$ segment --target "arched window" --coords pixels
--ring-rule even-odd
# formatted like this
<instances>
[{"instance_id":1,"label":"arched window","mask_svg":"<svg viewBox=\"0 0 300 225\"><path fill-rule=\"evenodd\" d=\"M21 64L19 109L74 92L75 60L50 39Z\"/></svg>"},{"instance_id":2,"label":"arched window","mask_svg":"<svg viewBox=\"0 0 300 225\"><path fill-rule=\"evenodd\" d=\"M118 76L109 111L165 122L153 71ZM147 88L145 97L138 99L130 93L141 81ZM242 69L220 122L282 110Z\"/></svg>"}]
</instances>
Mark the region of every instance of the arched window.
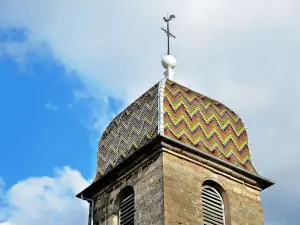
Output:
<instances>
[{"instance_id":1,"label":"arched window","mask_svg":"<svg viewBox=\"0 0 300 225\"><path fill-rule=\"evenodd\" d=\"M224 204L223 199L219 192L213 187L209 185L204 185L202 188L202 195L203 213L203 217L204 225L225 225L225 219Z\"/></svg>"},{"instance_id":2,"label":"arched window","mask_svg":"<svg viewBox=\"0 0 300 225\"><path fill-rule=\"evenodd\" d=\"M135 203L134 192L133 188L129 186L127 186L122 190L120 194L119 213L119 225L133 225L134 223L134 215L135 211L134 204Z\"/></svg>"}]
</instances>

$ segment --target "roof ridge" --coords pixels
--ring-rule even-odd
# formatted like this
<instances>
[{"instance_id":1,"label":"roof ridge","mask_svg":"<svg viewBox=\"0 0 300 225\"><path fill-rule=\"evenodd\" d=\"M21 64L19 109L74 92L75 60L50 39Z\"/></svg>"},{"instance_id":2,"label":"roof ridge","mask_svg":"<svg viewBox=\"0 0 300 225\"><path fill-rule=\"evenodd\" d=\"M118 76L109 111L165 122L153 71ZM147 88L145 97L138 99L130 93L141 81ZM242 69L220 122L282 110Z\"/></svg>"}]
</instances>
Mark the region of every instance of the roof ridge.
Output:
<instances>
[{"instance_id":1,"label":"roof ridge","mask_svg":"<svg viewBox=\"0 0 300 225\"><path fill-rule=\"evenodd\" d=\"M159 82L158 93L158 134L163 134L164 132L164 99L165 85L167 80L168 79L164 78Z\"/></svg>"}]
</instances>

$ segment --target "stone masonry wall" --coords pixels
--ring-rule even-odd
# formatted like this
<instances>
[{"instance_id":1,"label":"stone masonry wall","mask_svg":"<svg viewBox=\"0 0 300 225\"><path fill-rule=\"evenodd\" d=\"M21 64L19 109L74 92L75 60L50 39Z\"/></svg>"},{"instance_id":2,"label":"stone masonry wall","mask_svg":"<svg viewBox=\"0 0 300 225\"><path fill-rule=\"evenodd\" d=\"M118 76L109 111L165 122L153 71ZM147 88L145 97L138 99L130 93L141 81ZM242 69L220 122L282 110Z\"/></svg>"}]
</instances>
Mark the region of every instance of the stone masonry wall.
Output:
<instances>
[{"instance_id":1,"label":"stone masonry wall","mask_svg":"<svg viewBox=\"0 0 300 225\"><path fill-rule=\"evenodd\" d=\"M104 193L96 195L94 222L95 225L118 225L118 195L122 189L128 185L133 187L135 194L135 224L144 225L160 225L164 224L163 219L163 179L162 158L162 154L159 154L147 162L136 169L130 172L115 184L104 192Z\"/></svg>"},{"instance_id":2,"label":"stone masonry wall","mask_svg":"<svg viewBox=\"0 0 300 225\"><path fill-rule=\"evenodd\" d=\"M262 208L260 201L260 193L259 191L249 187L233 178L233 179L224 176L220 173L213 172L213 169L206 168L196 163L164 151L163 156L164 190L165 224L170 225L180 224L191 225L203 225L202 213L201 192L202 185L205 180L213 180L222 186L226 194L228 199L224 201L225 205L229 209L226 218L226 225L263 225L264 223Z\"/></svg>"}]
</instances>

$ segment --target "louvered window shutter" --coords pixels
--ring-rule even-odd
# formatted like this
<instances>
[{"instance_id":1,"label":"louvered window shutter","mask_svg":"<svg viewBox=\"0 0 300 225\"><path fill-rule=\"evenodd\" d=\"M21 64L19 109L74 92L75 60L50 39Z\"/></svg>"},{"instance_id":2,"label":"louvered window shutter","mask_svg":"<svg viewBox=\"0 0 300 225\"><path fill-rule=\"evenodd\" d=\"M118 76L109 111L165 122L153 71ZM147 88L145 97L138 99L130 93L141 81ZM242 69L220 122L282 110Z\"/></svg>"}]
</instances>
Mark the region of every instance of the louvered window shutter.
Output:
<instances>
[{"instance_id":1,"label":"louvered window shutter","mask_svg":"<svg viewBox=\"0 0 300 225\"><path fill-rule=\"evenodd\" d=\"M134 193L132 193L126 197L122 200L121 199L119 214L119 225L133 225L134 223L134 211L135 213L134 204Z\"/></svg>"},{"instance_id":2,"label":"louvered window shutter","mask_svg":"<svg viewBox=\"0 0 300 225\"><path fill-rule=\"evenodd\" d=\"M221 196L218 191L214 188L210 186L203 186L202 190L202 194L203 212L204 225L225 225L224 206L223 200Z\"/></svg>"}]
</instances>

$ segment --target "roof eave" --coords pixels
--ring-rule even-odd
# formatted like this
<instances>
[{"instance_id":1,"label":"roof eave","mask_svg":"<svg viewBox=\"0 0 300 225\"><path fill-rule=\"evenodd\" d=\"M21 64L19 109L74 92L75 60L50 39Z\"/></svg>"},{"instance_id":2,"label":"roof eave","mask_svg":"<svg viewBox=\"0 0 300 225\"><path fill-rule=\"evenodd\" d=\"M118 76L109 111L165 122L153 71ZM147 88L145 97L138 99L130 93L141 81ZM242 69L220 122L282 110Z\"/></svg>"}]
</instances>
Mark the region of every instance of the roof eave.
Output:
<instances>
[{"instance_id":1,"label":"roof eave","mask_svg":"<svg viewBox=\"0 0 300 225\"><path fill-rule=\"evenodd\" d=\"M158 134L146 144L139 149L132 155L130 156L121 163L115 167L110 171L97 180L92 183L86 188L75 196L81 199L81 196L88 197L92 197L93 189L101 183L101 181L105 180L105 182L109 183L114 182L109 177L115 172L125 165L126 163L141 154L141 149L148 149L154 146L158 147L159 146L163 146L163 142L170 143L176 146L198 155L213 162L217 163L230 169L234 171L256 181L260 189L263 190L275 184L274 181L262 176L258 174L254 174L247 170L239 167L232 164L207 153L196 148L169 137L163 134Z\"/></svg>"},{"instance_id":2,"label":"roof eave","mask_svg":"<svg viewBox=\"0 0 300 225\"><path fill-rule=\"evenodd\" d=\"M168 142L172 142L172 144L176 144L178 146L198 155L202 157L210 160L226 167L227 167L235 172L237 172L256 181L261 189L263 190L275 184L275 182L274 181L262 176L258 174L255 174L245 169L239 167L235 165L216 157L217 156L212 155L200 150L195 147L191 146L179 141L169 137L165 135L161 135L164 140Z\"/></svg>"},{"instance_id":3,"label":"roof eave","mask_svg":"<svg viewBox=\"0 0 300 225\"><path fill-rule=\"evenodd\" d=\"M99 187L103 181L108 184L112 183L116 180L110 178L115 174L121 174L121 172L120 172L124 167L128 166L128 162L130 162L134 164L133 162L139 157L142 159L145 158L153 153L158 149L161 148L161 141L162 137L161 136L157 134L156 136L151 139L144 145L123 161L112 169L112 170L108 172L98 179L93 181L93 183L92 183L82 191L77 194L76 197L81 199L82 194L83 196L84 197L91 198L96 191L95 192L95 187Z\"/></svg>"}]
</instances>

